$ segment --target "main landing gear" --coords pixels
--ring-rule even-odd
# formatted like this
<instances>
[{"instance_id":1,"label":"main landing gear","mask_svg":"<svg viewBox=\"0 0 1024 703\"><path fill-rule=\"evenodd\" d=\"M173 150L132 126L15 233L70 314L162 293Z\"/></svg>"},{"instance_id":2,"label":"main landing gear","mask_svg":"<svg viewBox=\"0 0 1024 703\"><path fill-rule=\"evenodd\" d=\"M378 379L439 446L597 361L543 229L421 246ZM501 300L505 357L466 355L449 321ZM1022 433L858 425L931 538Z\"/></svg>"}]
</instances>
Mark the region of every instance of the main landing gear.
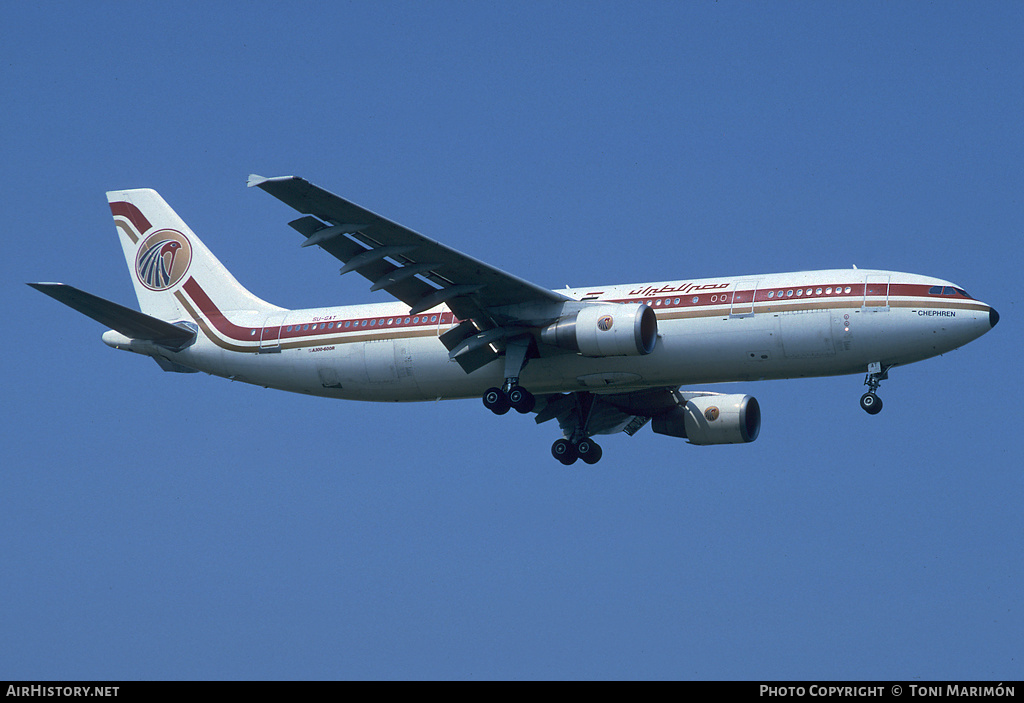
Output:
<instances>
[{"instance_id":1,"label":"main landing gear","mask_svg":"<svg viewBox=\"0 0 1024 703\"><path fill-rule=\"evenodd\" d=\"M883 405L882 400L878 397L876 393L881 381L888 379L888 371L892 365L883 368L879 362L874 362L868 365L868 371L864 383L870 389L860 398L860 406L868 413L872 415L878 414L882 409Z\"/></svg>"},{"instance_id":2,"label":"main landing gear","mask_svg":"<svg viewBox=\"0 0 1024 703\"><path fill-rule=\"evenodd\" d=\"M553 443L551 450L553 457L564 465L569 466L579 459L590 465L596 464L601 458L603 454L601 447L589 436L588 430L595 400L593 394L582 392L572 393L571 420L562 424L563 429L569 433L568 437L557 440Z\"/></svg>"},{"instance_id":3,"label":"main landing gear","mask_svg":"<svg viewBox=\"0 0 1024 703\"><path fill-rule=\"evenodd\" d=\"M483 397L483 402L485 406L497 415L502 415L513 409L524 414L531 412L535 406L536 402L535 397L527 390L512 384L507 380L503 388L492 387L486 391Z\"/></svg>"},{"instance_id":4,"label":"main landing gear","mask_svg":"<svg viewBox=\"0 0 1024 703\"><path fill-rule=\"evenodd\" d=\"M553 456L564 465L572 465L578 458L590 465L596 464L601 458L603 454L601 447L591 439L586 437L575 443L568 439L563 438L555 441L551 450Z\"/></svg>"},{"instance_id":5,"label":"main landing gear","mask_svg":"<svg viewBox=\"0 0 1024 703\"><path fill-rule=\"evenodd\" d=\"M532 339L528 334L508 340L505 350L504 382L502 386L489 388L484 394L482 399L484 406L498 415L505 415L511 408L524 415L535 409L536 397L527 390L519 386L519 376L526 363ZM554 457L565 466L571 465L579 459L588 464L596 464L601 458L603 453L601 447L591 439L587 430L594 405L594 397L591 393L578 392L562 397L567 404L566 409L572 418L561 425L569 437L555 441L551 450Z\"/></svg>"},{"instance_id":6,"label":"main landing gear","mask_svg":"<svg viewBox=\"0 0 1024 703\"><path fill-rule=\"evenodd\" d=\"M535 397L528 391L518 385L520 373L527 361L527 354L532 340L528 335L510 339L505 350L505 379L502 388L495 387L489 388L485 393L482 399L485 406L497 415L503 415L513 408L518 412L525 414L530 412L534 409L536 402Z\"/></svg>"}]
</instances>

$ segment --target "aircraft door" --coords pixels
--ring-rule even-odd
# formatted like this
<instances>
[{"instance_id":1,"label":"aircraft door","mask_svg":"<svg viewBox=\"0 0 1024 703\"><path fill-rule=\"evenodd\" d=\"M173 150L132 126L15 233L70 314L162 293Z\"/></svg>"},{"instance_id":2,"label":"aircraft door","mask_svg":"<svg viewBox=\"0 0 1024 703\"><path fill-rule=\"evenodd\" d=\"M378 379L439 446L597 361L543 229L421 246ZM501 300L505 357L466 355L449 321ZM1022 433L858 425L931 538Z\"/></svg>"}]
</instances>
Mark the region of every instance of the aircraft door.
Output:
<instances>
[{"instance_id":1,"label":"aircraft door","mask_svg":"<svg viewBox=\"0 0 1024 703\"><path fill-rule=\"evenodd\" d=\"M868 274L866 277L863 304L864 308L874 311L881 311L889 309L889 287L891 275L886 274Z\"/></svg>"},{"instance_id":2,"label":"aircraft door","mask_svg":"<svg viewBox=\"0 0 1024 703\"><path fill-rule=\"evenodd\" d=\"M754 304L758 288L758 279L738 281L733 287L731 299L730 317L737 317L748 316L754 314Z\"/></svg>"},{"instance_id":3,"label":"aircraft door","mask_svg":"<svg viewBox=\"0 0 1024 703\"><path fill-rule=\"evenodd\" d=\"M286 312L276 312L270 314L265 320L261 333L259 353L278 353L281 351L280 338L286 315Z\"/></svg>"}]
</instances>

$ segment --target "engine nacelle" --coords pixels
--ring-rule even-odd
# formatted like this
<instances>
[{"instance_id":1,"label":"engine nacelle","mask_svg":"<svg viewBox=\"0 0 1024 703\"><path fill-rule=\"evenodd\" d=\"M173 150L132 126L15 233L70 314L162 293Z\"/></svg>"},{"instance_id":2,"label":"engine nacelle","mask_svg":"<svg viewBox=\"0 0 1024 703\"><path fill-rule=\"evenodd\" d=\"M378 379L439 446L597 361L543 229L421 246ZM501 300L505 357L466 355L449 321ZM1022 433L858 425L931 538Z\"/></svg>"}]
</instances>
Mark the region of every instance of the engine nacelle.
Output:
<instances>
[{"instance_id":1,"label":"engine nacelle","mask_svg":"<svg viewBox=\"0 0 1024 703\"><path fill-rule=\"evenodd\" d=\"M564 317L541 330L541 342L578 352L590 357L625 356L645 355L653 352L657 339L657 320L653 309L648 305L636 303L622 304L600 304L594 303L583 308L578 312Z\"/></svg>"},{"instance_id":2,"label":"engine nacelle","mask_svg":"<svg viewBox=\"0 0 1024 703\"><path fill-rule=\"evenodd\" d=\"M683 406L678 406L667 413L652 418L652 430L657 433L688 439L691 444L703 445L753 442L757 437L760 429L761 417L759 405L753 396L736 394L732 395L714 395L693 397Z\"/></svg>"}]
</instances>

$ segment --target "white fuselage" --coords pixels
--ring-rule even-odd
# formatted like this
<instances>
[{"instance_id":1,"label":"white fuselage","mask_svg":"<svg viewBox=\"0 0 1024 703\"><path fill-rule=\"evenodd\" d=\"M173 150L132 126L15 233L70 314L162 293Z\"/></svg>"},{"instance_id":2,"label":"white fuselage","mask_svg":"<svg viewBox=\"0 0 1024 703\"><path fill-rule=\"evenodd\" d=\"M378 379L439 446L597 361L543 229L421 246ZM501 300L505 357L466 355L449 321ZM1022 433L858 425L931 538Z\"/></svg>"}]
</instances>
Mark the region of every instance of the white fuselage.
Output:
<instances>
[{"instance_id":1,"label":"white fuselage","mask_svg":"<svg viewBox=\"0 0 1024 703\"><path fill-rule=\"evenodd\" d=\"M658 343L648 355L589 358L572 352L549 349L550 355L531 359L521 373L520 384L536 394L586 390L616 392L642 388L861 373L874 361L886 366L910 363L950 351L980 336L991 327L990 308L946 281L912 274L869 270L846 269L585 288L559 291L573 299L602 302L644 302L652 306L658 319ZM259 385L320 396L371 401L410 401L475 397L504 380L502 359L466 374L438 338L457 322L445 306L412 316L401 302L273 312L219 310L198 284L191 280L176 295L201 331L193 345L177 353L162 353L171 361L201 371Z\"/></svg>"}]
</instances>

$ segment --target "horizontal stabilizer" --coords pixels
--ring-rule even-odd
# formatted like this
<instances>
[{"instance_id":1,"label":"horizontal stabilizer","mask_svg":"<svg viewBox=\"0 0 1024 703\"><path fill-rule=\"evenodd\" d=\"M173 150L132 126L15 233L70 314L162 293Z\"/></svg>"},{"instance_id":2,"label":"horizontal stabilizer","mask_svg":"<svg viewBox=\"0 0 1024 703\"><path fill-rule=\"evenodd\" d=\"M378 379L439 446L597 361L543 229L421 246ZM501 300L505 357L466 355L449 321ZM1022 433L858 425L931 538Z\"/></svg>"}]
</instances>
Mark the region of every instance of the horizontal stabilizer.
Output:
<instances>
[{"instance_id":1,"label":"horizontal stabilizer","mask_svg":"<svg viewBox=\"0 0 1024 703\"><path fill-rule=\"evenodd\" d=\"M132 339L146 340L173 350L180 350L189 344L195 337L195 332L156 318L88 293L69 285L58 283L29 283L28 285L112 329Z\"/></svg>"}]
</instances>

